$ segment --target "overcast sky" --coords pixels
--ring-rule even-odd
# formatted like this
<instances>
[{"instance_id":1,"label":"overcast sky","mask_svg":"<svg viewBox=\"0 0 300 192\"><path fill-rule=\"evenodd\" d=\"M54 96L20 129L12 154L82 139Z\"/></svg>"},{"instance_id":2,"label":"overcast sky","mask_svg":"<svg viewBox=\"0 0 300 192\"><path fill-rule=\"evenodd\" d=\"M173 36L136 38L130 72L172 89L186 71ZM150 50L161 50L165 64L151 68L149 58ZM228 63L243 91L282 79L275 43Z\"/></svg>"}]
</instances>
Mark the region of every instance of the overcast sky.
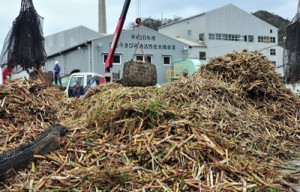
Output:
<instances>
[{"instance_id":1,"label":"overcast sky","mask_svg":"<svg viewBox=\"0 0 300 192\"><path fill-rule=\"evenodd\" d=\"M124 27L128 26L128 23L133 22L139 16L143 18L151 17L156 19L161 18L173 18L177 16L184 18L212 10L231 3L248 12L251 13L261 10L265 10L290 20L294 17L297 11L298 1L296 0L211 0L209 1L205 0L132 0L128 13ZM98 32L98 0L33 0L35 8L39 15L44 18L43 31L45 36L78 26L83 25ZM12 25L13 20L18 16L21 4L21 0L0 0L0 49L2 49L5 38ZM112 33L114 32L125 0L106 0L107 24L108 33Z\"/></svg>"}]
</instances>

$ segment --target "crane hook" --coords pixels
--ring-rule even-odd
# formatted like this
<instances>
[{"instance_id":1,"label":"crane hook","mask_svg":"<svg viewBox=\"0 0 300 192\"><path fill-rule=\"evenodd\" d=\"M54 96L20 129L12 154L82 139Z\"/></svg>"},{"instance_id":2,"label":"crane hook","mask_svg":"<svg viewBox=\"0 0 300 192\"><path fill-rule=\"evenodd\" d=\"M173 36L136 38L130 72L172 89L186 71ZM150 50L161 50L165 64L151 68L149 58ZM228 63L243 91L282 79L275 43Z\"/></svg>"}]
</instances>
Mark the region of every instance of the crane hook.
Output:
<instances>
[{"instance_id":1,"label":"crane hook","mask_svg":"<svg viewBox=\"0 0 300 192\"><path fill-rule=\"evenodd\" d=\"M135 22L136 22L137 25L141 25L142 21L141 18L136 18Z\"/></svg>"}]
</instances>

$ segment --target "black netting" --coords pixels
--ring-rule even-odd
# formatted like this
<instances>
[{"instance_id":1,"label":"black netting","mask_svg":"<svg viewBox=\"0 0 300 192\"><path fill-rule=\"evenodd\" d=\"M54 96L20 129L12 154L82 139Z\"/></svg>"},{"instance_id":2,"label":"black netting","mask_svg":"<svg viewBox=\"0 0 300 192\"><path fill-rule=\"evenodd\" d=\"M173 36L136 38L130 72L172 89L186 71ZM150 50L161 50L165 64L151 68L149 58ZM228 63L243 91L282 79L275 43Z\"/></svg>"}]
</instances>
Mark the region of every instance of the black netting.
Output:
<instances>
[{"instance_id":1,"label":"black netting","mask_svg":"<svg viewBox=\"0 0 300 192\"><path fill-rule=\"evenodd\" d=\"M300 81L300 14L298 13L292 21L287 27L287 36L285 42L284 58L285 68L285 79L286 83L291 84L292 84L296 83Z\"/></svg>"},{"instance_id":2,"label":"black netting","mask_svg":"<svg viewBox=\"0 0 300 192\"><path fill-rule=\"evenodd\" d=\"M16 148L8 150L0 155L0 181L4 180L5 178L10 176L16 171L27 167L30 162L34 160L34 155L43 155L59 148L60 144L60 138L66 135L67 131L66 127L59 124L56 124L51 126L44 130L36 140L32 142L26 143Z\"/></svg>"},{"instance_id":3,"label":"black netting","mask_svg":"<svg viewBox=\"0 0 300 192\"><path fill-rule=\"evenodd\" d=\"M43 18L38 15L33 5L32 0L22 0L20 12L17 18L13 22L13 24L5 40L2 52L1 51L0 63L2 66L6 65L11 68L16 67L20 68L24 70L33 68L38 69L44 64L46 57L46 53L44 47L44 40L42 26Z\"/></svg>"}]
</instances>

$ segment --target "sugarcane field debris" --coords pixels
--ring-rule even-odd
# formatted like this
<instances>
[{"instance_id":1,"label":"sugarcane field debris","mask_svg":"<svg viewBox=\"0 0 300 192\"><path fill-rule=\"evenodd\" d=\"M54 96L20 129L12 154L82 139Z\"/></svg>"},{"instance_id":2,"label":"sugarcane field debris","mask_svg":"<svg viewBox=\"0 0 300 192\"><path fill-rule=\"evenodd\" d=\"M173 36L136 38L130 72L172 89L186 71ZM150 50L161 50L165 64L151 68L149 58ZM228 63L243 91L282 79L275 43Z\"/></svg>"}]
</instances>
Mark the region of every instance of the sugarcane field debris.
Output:
<instances>
[{"instance_id":1,"label":"sugarcane field debris","mask_svg":"<svg viewBox=\"0 0 300 192\"><path fill-rule=\"evenodd\" d=\"M0 129L1 153L13 149L38 138L45 128L58 123L68 128L67 136L60 138L60 148L42 155L38 154L28 166L2 181L0 187L1 191L208 191L293 191L293 185L299 183L300 174L296 171L287 173L279 170L284 169L294 170L298 168L285 162L299 158L300 146L299 116L300 104L299 98L286 88L280 76L276 74L274 66L261 53L244 51L230 53L221 57L214 58L192 77L184 77L174 82L166 84L159 88L155 86L139 87L128 87L115 83L106 83L92 88L85 98L67 98L60 89L47 85L40 80L12 81L2 86L0 93L1 106Z\"/></svg>"}]
</instances>

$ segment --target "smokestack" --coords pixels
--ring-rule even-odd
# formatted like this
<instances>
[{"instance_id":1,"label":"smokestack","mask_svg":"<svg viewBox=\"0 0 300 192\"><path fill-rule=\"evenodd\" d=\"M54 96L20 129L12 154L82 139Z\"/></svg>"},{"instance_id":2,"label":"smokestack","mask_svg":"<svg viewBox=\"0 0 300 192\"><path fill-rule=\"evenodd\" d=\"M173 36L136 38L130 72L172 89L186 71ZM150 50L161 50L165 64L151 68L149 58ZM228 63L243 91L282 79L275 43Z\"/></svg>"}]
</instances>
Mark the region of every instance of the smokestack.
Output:
<instances>
[{"instance_id":1,"label":"smokestack","mask_svg":"<svg viewBox=\"0 0 300 192\"><path fill-rule=\"evenodd\" d=\"M106 5L105 0L99 0L98 3L98 32L101 33L107 33L106 15Z\"/></svg>"}]
</instances>

